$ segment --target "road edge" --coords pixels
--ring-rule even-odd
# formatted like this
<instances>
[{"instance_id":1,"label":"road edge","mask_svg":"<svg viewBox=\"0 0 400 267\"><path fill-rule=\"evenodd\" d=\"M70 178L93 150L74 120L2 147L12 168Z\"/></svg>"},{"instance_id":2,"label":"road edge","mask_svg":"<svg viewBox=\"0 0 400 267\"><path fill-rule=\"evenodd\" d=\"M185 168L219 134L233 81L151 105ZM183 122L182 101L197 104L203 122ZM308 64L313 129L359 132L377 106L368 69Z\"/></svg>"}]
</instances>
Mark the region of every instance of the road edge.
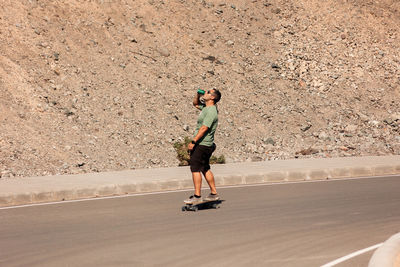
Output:
<instances>
[{"instance_id":1,"label":"road edge","mask_svg":"<svg viewBox=\"0 0 400 267\"><path fill-rule=\"evenodd\" d=\"M190 177L190 171L186 169L179 173L180 178L174 178L168 177L164 179L149 180L145 179L136 179L132 173L116 172L116 176L129 176L129 179L105 179L101 180L100 176L107 176L107 173L99 174L99 179L95 174L90 174L94 182L86 181L83 184L65 188L57 185L46 189L39 181L34 189L25 189L28 191L18 192L6 192L0 193L0 207L4 207L31 204L49 202L53 202L91 198L124 195L129 194L179 190L189 189L193 187ZM324 180L358 177L394 175L400 174L400 162L396 161L393 163L371 165L359 165L354 167L344 166L329 166L296 168L292 169L288 168L279 171L262 168L258 171L247 172L246 170L240 172L232 169L224 172L219 170L217 166L213 169L216 178L216 186L248 185L281 182ZM172 173L177 170L171 168ZM189 176L183 174L187 172ZM23 182L19 183L22 187Z\"/></svg>"}]
</instances>

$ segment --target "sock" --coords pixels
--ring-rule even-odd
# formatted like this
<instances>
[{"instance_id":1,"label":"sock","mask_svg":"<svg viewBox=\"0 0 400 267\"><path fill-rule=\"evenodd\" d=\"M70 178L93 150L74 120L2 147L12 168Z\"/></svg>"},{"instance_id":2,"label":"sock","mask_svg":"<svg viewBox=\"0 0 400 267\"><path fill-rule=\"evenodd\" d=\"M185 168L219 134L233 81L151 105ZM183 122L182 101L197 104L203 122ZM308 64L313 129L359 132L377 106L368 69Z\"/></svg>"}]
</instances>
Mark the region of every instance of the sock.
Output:
<instances>
[{"instance_id":1,"label":"sock","mask_svg":"<svg viewBox=\"0 0 400 267\"><path fill-rule=\"evenodd\" d=\"M218 194L211 193L211 195L216 195Z\"/></svg>"},{"instance_id":2,"label":"sock","mask_svg":"<svg viewBox=\"0 0 400 267\"><path fill-rule=\"evenodd\" d=\"M201 196L194 195L194 197L199 198L201 198Z\"/></svg>"}]
</instances>

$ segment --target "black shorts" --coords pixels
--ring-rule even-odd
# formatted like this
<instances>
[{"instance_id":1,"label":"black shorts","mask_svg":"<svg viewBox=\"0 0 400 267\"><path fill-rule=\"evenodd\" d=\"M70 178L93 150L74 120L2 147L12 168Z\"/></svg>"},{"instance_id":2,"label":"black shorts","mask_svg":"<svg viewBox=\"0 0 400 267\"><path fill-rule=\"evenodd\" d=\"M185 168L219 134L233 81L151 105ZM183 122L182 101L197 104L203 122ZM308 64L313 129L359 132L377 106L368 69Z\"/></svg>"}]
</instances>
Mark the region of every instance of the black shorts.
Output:
<instances>
[{"instance_id":1,"label":"black shorts","mask_svg":"<svg viewBox=\"0 0 400 267\"><path fill-rule=\"evenodd\" d=\"M213 144L213 146L210 146L196 145L190 154L190 166L191 172L207 172L210 168L209 160L212 154L215 150L217 145Z\"/></svg>"}]
</instances>

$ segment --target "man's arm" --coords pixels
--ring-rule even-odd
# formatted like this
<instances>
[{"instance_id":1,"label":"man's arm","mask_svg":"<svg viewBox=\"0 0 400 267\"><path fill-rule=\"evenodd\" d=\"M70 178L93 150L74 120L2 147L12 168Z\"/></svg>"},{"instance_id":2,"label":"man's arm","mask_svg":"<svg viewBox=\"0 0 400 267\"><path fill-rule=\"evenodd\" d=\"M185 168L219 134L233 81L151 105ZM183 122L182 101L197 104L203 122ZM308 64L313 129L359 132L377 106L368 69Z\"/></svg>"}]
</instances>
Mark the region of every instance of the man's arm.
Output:
<instances>
[{"instance_id":1,"label":"man's arm","mask_svg":"<svg viewBox=\"0 0 400 267\"><path fill-rule=\"evenodd\" d=\"M194 138L193 139L194 142L196 143L205 135L209 128L210 127L208 127L204 125L202 126L201 126L198 132ZM188 148L188 150L192 150L194 148L195 144L191 143L189 143Z\"/></svg>"},{"instance_id":2,"label":"man's arm","mask_svg":"<svg viewBox=\"0 0 400 267\"><path fill-rule=\"evenodd\" d=\"M197 134L193 139L193 141L198 142L206 133L208 130L210 128L204 125L202 125L199 130Z\"/></svg>"},{"instance_id":3,"label":"man's arm","mask_svg":"<svg viewBox=\"0 0 400 267\"><path fill-rule=\"evenodd\" d=\"M198 109L200 109L201 102L200 101L200 96L201 96L200 94L196 92L196 94L193 100L193 105Z\"/></svg>"}]
</instances>

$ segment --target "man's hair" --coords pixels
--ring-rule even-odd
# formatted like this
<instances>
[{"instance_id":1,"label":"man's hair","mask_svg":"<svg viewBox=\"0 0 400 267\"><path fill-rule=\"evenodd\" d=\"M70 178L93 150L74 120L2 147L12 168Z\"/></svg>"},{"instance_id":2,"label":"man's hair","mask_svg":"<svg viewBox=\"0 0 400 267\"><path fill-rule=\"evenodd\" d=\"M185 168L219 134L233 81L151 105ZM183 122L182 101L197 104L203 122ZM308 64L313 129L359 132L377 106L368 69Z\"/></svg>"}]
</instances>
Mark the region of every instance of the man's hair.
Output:
<instances>
[{"instance_id":1,"label":"man's hair","mask_svg":"<svg viewBox=\"0 0 400 267\"><path fill-rule=\"evenodd\" d=\"M221 97L221 92L219 90L215 89L214 89L212 94L215 96L214 100L214 104L215 104L220 101Z\"/></svg>"}]
</instances>

